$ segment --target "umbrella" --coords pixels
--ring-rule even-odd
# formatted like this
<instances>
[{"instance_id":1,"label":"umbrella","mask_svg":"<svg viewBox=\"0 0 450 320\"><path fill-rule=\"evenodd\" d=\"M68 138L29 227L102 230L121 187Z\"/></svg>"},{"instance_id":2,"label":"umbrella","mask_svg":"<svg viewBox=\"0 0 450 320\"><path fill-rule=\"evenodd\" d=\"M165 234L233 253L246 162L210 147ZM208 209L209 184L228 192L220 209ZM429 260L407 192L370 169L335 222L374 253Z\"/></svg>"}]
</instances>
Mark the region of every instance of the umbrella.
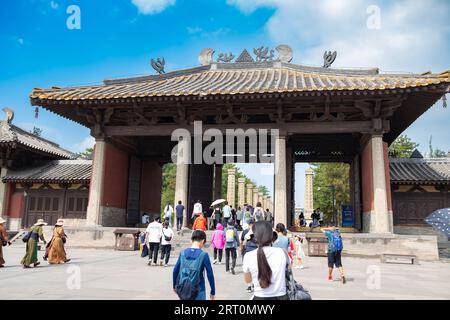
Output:
<instances>
[{"instance_id":1,"label":"umbrella","mask_svg":"<svg viewBox=\"0 0 450 320\"><path fill-rule=\"evenodd\" d=\"M433 212L424 220L429 224L435 229L443 233L449 238L450 238L450 208L446 208L444 209L440 209Z\"/></svg>"},{"instance_id":2,"label":"umbrella","mask_svg":"<svg viewBox=\"0 0 450 320\"><path fill-rule=\"evenodd\" d=\"M211 205L212 207L223 203L227 201L228 200L222 199L218 199L214 201Z\"/></svg>"}]
</instances>

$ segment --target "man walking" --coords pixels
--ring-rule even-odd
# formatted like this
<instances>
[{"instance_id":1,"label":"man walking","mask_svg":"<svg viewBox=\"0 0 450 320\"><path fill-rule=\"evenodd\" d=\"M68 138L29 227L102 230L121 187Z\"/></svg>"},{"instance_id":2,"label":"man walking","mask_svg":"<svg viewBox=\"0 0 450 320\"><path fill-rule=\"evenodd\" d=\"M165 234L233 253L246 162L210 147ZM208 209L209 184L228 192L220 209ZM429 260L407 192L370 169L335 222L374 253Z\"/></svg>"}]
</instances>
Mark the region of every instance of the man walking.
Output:
<instances>
[{"instance_id":1,"label":"man walking","mask_svg":"<svg viewBox=\"0 0 450 320\"><path fill-rule=\"evenodd\" d=\"M193 209L193 213L192 214L191 219L193 219L193 221L202 213L203 213L202 205L200 200L198 200L194 205Z\"/></svg>"},{"instance_id":2,"label":"man walking","mask_svg":"<svg viewBox=\"0 0 450 320\"><path fill-rule=\"evenodd\" d=\"M270 223L273 227L273 214L268 210L270 209L266 209L266 212L265 217L266 221L270 222Z\"/></svg>"},{"instance_id":3,"label":"man walking","mask_svg":"<svg viewBox=\"0 0 450 320\"><path fill-rule=\"evenodd\" d=\"M237 249L239 245L239 241L238 234L237 230L234 225L234 222L231 218L228 222L227 227L224 234L225 240L225 245L226 271L231 273L235 276L235 270L237 255ZM232 260L231 269L230 268L230 255Z\"/></svg>"},{"instance_id":4,"label":"man walking","mask_svg":"<svg viewBox=\"0 0 450 320\"><path fill-rule=\"evenodd\" d=\"M159 223L160 217L154 217L152 222L148 226L146 230L146 243L148 243L149 251L149 259L148 266L157 265L158 253L162 235L162 226L160 222ZM153 258L153 263L151 262Z\"/></svg>"},{"instance_id":5,"label":"man walking","mask_svg":"<svg viewBox=\"0 0 450 320\"><path fill-rule=\"evenodd\" d=\"M206 232L199 230L197 230L192 233L191 239L192 243L191 247L182 251L173 270L173 290L178 295L181 300L206 300L206 291L204 275L205 269L208 279L211 288L210 293L210 300L215 300L215 283L214 276L209 256L207 253L202 250L206 241Z\"/></svg>"},{"instance_id":6,"label":"man walking","mask_svg":"<svg viewBox=\"0 0 450 320\"><path fill-rule=\"evenodd\" d=\"M228 202L225 202L225 204L223 208L222 207L223 217L224 220L223 223L226 227L228 225L228 221L229 221L232 215L231 207L228 204Z\"/></svg>"},{"instance_id":7,"label":"man walking","mask_svg":"<svg viewBox=\"0 0 450 320\"><path fill-rule=\"evenodd\" d=\"M178 200L178 204L176 207L175 212L176 210L177 227L177 231L180 231L183 225L183 220L185 207L184 206L182 203L181 199L179 202Z\"/></svg>"},{"instance_id":8,"label":"man walking","mask_svg":"<svg viewBox=\"0 0 450 320\"><path fill-rule=\"evenodd\" d=\"M343 247L342 238L339 229L333 226L332 227L322 228L320 229L324 233L327 238L328 242L328 248L327 252L328 258L328 281L333 281L332 273L334 266L339 269L340 274L342 283L345 284L346 280L343 269L341 259L341 254Z\"/></svg>"}]
</instances>

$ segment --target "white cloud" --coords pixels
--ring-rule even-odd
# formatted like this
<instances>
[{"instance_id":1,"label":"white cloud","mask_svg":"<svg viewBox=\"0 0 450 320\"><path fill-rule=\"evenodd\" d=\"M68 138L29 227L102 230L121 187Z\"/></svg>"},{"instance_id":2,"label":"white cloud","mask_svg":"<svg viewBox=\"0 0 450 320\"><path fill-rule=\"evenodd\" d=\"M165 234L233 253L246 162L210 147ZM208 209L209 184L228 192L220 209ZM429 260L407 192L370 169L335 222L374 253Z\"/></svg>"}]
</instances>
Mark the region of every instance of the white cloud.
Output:
<instances>
[{"instance_id":1,"label":"white cloud","mask_svg":"<svg viewBox=\"0 0 450 320\"><path fill-rule=\"evenodd\" d=\"M198 27L189 27L189 25L186 29L189 34L195 34L201 32L202 32L202 28Z\"/></svg>"},{"instance_id":2,"label":"white cloud","mask_svg":"<svg viewBox=\"0 0 450 320\"><path fill-rule=\"evenodd\" d=\"M158 13L164 10L168 7L175 4L176 0L132 0L133 4L138 7L139 12L143 14L153 14Z\"/></svg>"},{"instance_id":3,"label":"white cloud","mask_svg":"<svg viewBox=\"0 0 450 320\"><path fill-rule=\"evenodd\" d=\"M302 0L227 0L228 3L236 6L243 12L248 14L261 7L275 8L274 13L266 23L266 30L272 40L277 43L286 43L293 47L296 62L314 65L321 65L324 50L335 50L339 52L334 67L378 67L387 71L404 71L421 72L429 70L440 71L448 68L450 26L447 19L450 14L450 4L444 0L424 0L378 1L381 12L381 29L367 29L367 21L370 16L367 11L373 0L318 0L314 1Z\"/></svg>"},{"instance_id":4,"label":"white cloud","mask_svg":"<svg viewBox=\"0 0 450 320\"><path fill-rule=\"evenodd\" d=\"M88 148L92 148L95 144L95 140L92 136L88 136L86 137L78 143L74 144L70 151L72 151L77 153L85 151Z\"/></svg>"},{"instance_id":5,"label":"white cloud","mask_svg":"<svg viewBox=\"0 0 450 320\"><path fill-rule=\"evenodd\" d=\"M50 1L50 7L55 10L59 8L59 4L58 3L54 1Z\"/></svg>"}]
</instances>

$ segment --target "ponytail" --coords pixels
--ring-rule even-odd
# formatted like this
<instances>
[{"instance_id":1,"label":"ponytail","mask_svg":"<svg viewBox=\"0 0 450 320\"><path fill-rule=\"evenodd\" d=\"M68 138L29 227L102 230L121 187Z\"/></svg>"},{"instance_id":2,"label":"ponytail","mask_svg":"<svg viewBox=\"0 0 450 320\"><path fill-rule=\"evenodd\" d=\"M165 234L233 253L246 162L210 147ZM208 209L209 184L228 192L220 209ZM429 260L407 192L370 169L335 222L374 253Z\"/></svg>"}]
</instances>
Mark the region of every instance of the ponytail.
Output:
<instances>
[{"instance_id":1,"label":"ponytail","mask_svg":"<svg viewBox=\"0 0 450 320\"><path fill-rule=\"evenodd\" d=\"M269 246L272 242L273 237L273 233L272 228L270 223L265 221L259 221L254 224L252 228L254 235L255 240L258 244L257 255L258 279L260 285L263 289L267 288L271 285L272 271L268 262L266 256L264 252L264 247Z\"/></svg>"}]
</instances>

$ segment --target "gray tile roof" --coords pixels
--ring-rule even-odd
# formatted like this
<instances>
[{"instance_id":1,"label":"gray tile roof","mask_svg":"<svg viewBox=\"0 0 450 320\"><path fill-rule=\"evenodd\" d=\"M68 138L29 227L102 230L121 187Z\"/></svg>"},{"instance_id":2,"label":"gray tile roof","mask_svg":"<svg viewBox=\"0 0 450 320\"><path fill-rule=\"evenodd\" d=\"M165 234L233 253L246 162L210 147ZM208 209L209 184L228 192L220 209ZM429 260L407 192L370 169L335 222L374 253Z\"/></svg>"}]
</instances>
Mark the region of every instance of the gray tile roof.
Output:
<instances>
[{"instance_id":1,"label":"gray tile roof","mask_svg":"<svg viewBox=\"0 0 450 320\"><path fill-rule=\"evenodd\" d=\"M78 159L76 160L54 160L38 166L17 170L9 170L3 180L3 182L25 182L48 183L60 183L65 182L78 183L89 182L90 180L92 169L92 160L84 160Z\"/></svg>"},{"instance_id":2,"label":"gray tile roof","mask_svg":"<svg viewBox=\"0 0 450 320\"><path fill-rule=\"evenodd\" d=\"M450 184L450 158L423 159L417 158L390 158L390 167L391 183L396 184L417 184L422 183L427 184Z\"/></svg>"},{"instance_id":3,"label":"gray tile roof","mask_svg":"<svg viewBox=\"0 0 450 320\"><path fill-rule=\"evenodd\" d=\"M55 155L62 158L71 159L77 158L75 154L62 148L57 144L37 136L18 127L5 121L0 121L0 144L15 144L24 146L28 148L34 149L48 154Z\"/></svg>"},{"instance_id":4,"label":"gray tile roof","mask_svg":"<svg viewBox=\"0 0 450 320\"><path fill-rule=\"evenodd\" d=\"M289 63L273 62L256 62L252 63L214 63L210 65L170 72L165 74L114 80L105 80L104 85L45 89L35 88L30 95L33 105L53 101L77 101L150 97L185 96L197 96L223 94L231 95L239 94L304 92L310 91L353 90L376 90L410 88L450 83L450 71L437 74L418 75L414 74L379 74L377 69L363 70L330 69L297 65Z\"/></svg>"}]
</instances>

